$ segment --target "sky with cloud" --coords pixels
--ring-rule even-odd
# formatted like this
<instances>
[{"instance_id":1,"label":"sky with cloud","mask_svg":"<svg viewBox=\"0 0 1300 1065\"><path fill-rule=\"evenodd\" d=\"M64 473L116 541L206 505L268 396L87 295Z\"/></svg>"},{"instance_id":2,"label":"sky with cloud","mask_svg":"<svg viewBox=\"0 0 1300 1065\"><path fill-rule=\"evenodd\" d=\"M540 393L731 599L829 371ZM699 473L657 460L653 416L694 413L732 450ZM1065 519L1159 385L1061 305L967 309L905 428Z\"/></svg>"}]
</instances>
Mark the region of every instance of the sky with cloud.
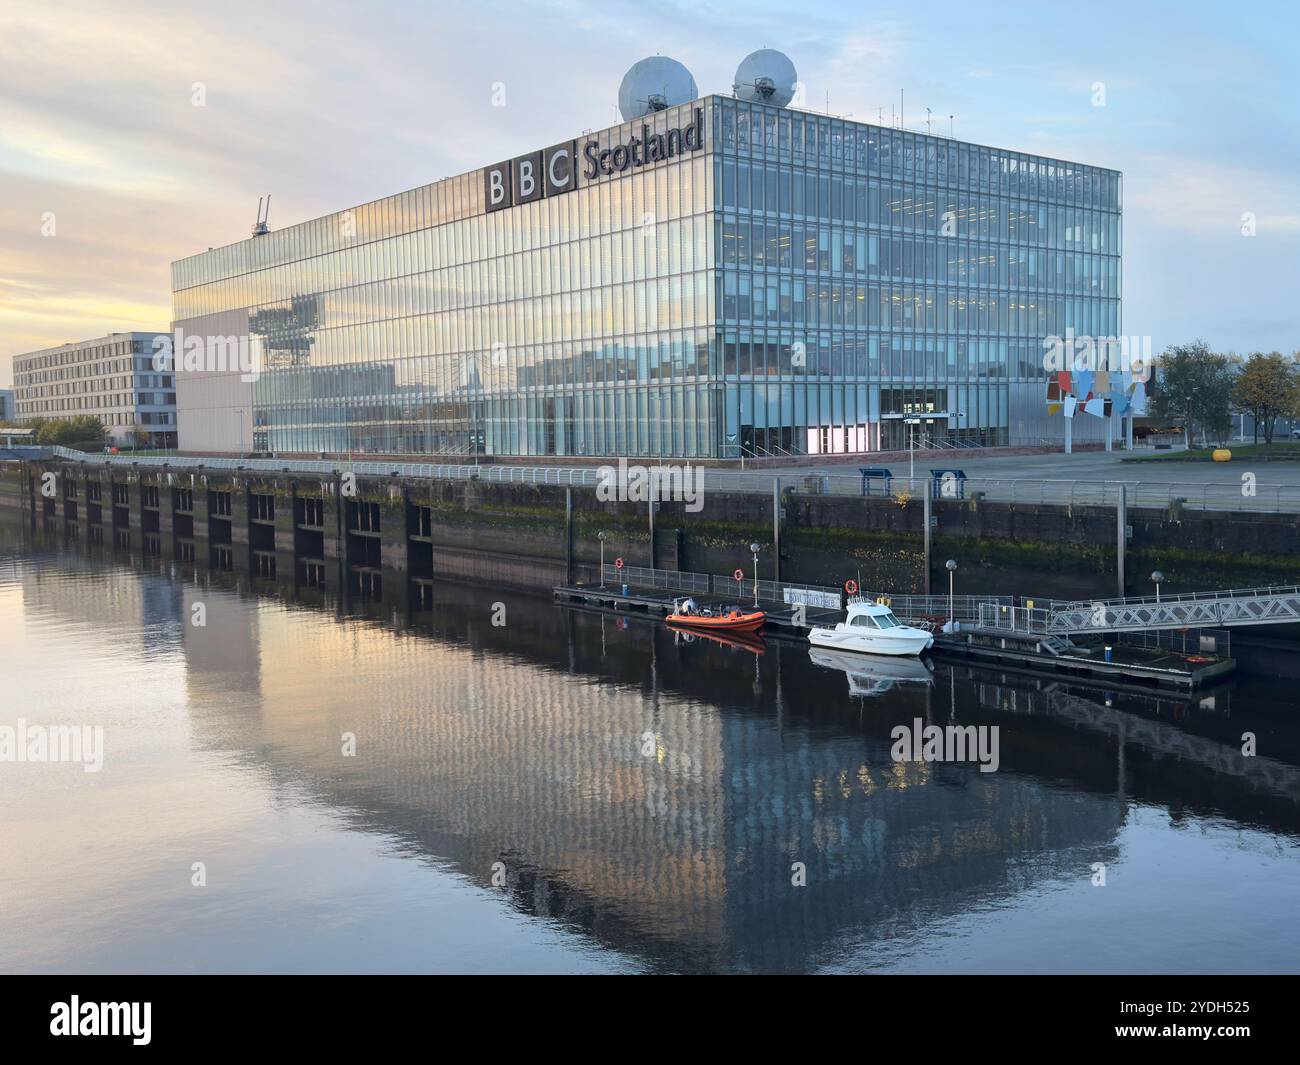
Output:
<instances>
[{"instance_id":1,"label":"sky with cloud","mask_svg":"<svg viewBox=\"0 0 1300 1065\"><path fill-rule=\"evenodd\" d=\"M1221 351L1300 349L1300 95L1294 86L1300 7L1293 2L1059 2L749 3L601 0L437 2L95 2L0 3L0 386L10 381L9 355L118 330L166 328L170 320L169 262L247 236L261 194L273 192L272 227L296 223L612 124L621 74L639 57L662 52L685 62L703 92L728 91L738 59L758 47L778 47L793 57L811 109L887 123L904 89L907 126L923 129L928 106L938 133L952 124L959 138L1117 168L1125 173L1124 332L1152 336L1156 347L1201 336ZM1241 235L1244 213L1255 216L1256 236ZM505 107L493 106L494 83L505 86ZM1097 82L1105 85L1105 106L1093 106ZM206 105L194 107L195 83L202 83Z\"/></svg>"}]
</instances>

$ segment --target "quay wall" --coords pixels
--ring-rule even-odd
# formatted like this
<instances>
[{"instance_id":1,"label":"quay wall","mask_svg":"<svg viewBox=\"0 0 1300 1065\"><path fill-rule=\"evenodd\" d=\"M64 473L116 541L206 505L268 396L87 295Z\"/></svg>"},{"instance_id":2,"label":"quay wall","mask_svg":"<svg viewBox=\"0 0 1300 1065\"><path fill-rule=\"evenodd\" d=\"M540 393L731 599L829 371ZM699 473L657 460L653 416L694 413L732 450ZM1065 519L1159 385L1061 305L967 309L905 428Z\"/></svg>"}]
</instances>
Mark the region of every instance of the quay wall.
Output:
<instances>
[{"instance_id":1,"label":"quay wall","mask_svg":"<svg viewBox=\"0 0 1300 1065\"><path fill-rule=\"evenodd\" d=\"M658 502L652 521L648 503L600 501L594 488L377 477L171 468L46 460L0 463L0 510L54 522L89 540L142 538L165 554L211 560L322 585L383 572L537 588L595 577L603 543L605 562L722 574L752 567L748 543L760 543L759 576L778 578L774 545L779 520L779 580L837 586L851 577L867 589L901 593L925 591L924 500L822 495L800 477L782 483L779 496L706 491L698 510L679 502ZM947 588L946 558L957 559L960 591L1083 597L1117 595L1115 508L993 502L982 499L933 499L928 583L937 592ZM1166 593L1226 587L1300 582L1300 515L1183 510L1129 508L1125 590L1129 594L1149 594L1152 569L1164 571Z\"/></svg>"}]
</instances>

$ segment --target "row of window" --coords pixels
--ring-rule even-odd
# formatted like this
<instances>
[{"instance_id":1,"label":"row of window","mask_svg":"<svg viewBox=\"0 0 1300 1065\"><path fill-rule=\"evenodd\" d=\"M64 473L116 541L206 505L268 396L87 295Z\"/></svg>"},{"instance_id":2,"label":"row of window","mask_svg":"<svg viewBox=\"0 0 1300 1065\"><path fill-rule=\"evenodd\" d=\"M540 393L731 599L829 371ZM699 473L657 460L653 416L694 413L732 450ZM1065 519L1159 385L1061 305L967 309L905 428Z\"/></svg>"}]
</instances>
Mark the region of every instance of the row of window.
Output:
<instances>
[{"instance_id":1,"label":"row of window","mask_svg":"<svg viewBox=\"0 0 1300 1065\"><path fill-rule=\"evenodd\" d=\"M1073 252L1028 250L981 242L957 243L941 239L891 238L836 228L805 228L797 224L723 222L721 228L721 265L749 265L759 269L830 274L858 273L869 277L936 281L942 283L998 285L1020 289L1118 295L1120 257Z\"/></svg>"},{"instance_id":2,"label":"row of window","mask_svg":"<svg viewBox=\"0 0 1300 1065\"><path fill-rule=\"evenodd\" d=\"M176 406L176 396L174 392L113 393L82 396L69 396L52 391L49 387L18 389L18 410L61 410L120 409L141 406Z\"/></svg>"},{"instance_id":3,"label":"row of window","mask_svg":"<svg viewBox=\"0 0 1300 1065\"><path fill-rule=\"evenodd\" d=\"M1007 389L966 384L945 389L880 390L866 385L737 383L716 391L693 385L585 391L564 395L496 398L470 403L423 406L378 399L346 414L330 404L293 404L258 413L257 445L279 451L407 454L455 451L505 455L733 456L786 450L795 453L866 451L905 446L906 433L923 432L927 440L964 439L987 443L1005 442L1009 434ZM889 414L903 411L936 413L917 430Z\"/></svg>"},{"instance_id":4,"label":"row of window","mask_svg":"<svg viewBox=\"0 0 1300 1065\"><path fill-rule=\"evenodd\" d=\"M725 213L767 214L923 232L953 238L995 239L1030 245L1101 251L1118 249L1120 215L1073 205L979 196L967 188L900 187L783 167L754 168L726 163L721 166L722 188L719 210Z\"/></svg>"},{"instance_id":5,"label":"row of window","mask_svg":"<svg viewBox=\"0 0 1300 1065\"><path fill-rule=\"evenodd\" d=\"M1067 325L1081 335L1108 336L1117 334L1120 301L1033 295L1013 291L1009 294L982 289L952 289L920 286L854 285L835 281L816 283L727 271L722 278L721 324L725 325L749 320L813 328L922 330L957 333L979 333L1021 337L1063 336Z\"/></svg>"},{"instance_id":6,"label":"row of window","mask_svg":"<svg viewBox=\"0 0 1300 1065\"><path fill-rule=\"evenodd\" d=\"M803 335L797 340L786 332L727 332L723 339L717 373L726 378L748 377L789 378L825 377L860 381L907 380L956 385L972 381L1017 379L1041 382L1045 375L1043 347L1038 341L898 335L869 336L834 334Z\"/></svg>"},{"instance_id":7,"label":"row of window","mask_svg":"<svg viewBox=\"0 0 1300 1065\"><path fill-rule=\"evenodd\" d=\"M712 112L713 123L709 140L720 154L772 158L901 178L917 178L935 182L1104 207L1118 206L1120 191L1119 172L930 135L720 98Z\"/></svg>"},{"instance_id":8,"label":"row of window","mask_svg":"<svg viewBox=\"0 0 1300 1065\"><path fill-rule=\"evenodd\" d=\"M176 425L176 413L167 411L147 412L121 409L121 405L111 405L99 401L111 397L93 397L86 399L55 401L40 400L17 404L17 413L20 418L49 417L56 418L84 414L99 414L102 422L110 428L137 424L152 425Z\"/></svg>"},{"instance_id":9,"label":"row of window","mask_svg":"<svg viewBox=\"0 0 1300 1065\"><path fill-rule=\"evenodd\" d=\"M381 366L408 365L408 360L437 351L448 353L423 363L429 376L440 376L446 391L474 387L474 382L497 381L502 388L535 383L534 366L593 358L589 351L669 348L675 341L643 342L653 320L647 312L661 305L658 301L610 294L610 308L601 308L599 292L568 303L571 317L549 318L503 318L499 311L440 320L425 316L308 334L291 340L267 338L272 366L360 367L383 359ZM759 286L749 276L725 273L723 279L722 322L759 321L774 325L798 325L811 332L824 328L992 333L1028 338L1038 345L1046 335L1063 335L1067 326L1082 335L1117 335L1120 326L1118 301L1009 296L981 291L963 292L908 287L806 285L794 280ZM548 344L516 343L516 337L561 337L598 328L605 337L627 337L624 343L604 344L557 340ZM665 306L683 308L697 321L712 322L712 315L699 313L698 305L708 294L692 288L694 303L681 291L673 304L671 283ZM580 324L571 320L575 301L584 317ZM649 380L655 373L639 372L638 379ZM290 352L290 359L275 361L280 352ZM697 346L701 341L687 341L678 348ZM599 311L601 320L589 320Z\"/></svg>"},{"instance_id":10,"label":"row of window","mask_svg":"<svg viewBox=\"0 0 1300 1065\"><path fill-rule=\"evenodd\" d=\"M264 335L262 342L272 364L339 365L441 352L446 355L485 351L498 361L508 358L510 350L525 344L566 341L574 343L659 330L708 326L714 319L714 296L709 273L699 271L693 275L618 286L606 289L434 314L395 317L367 324Z\"/></svg>"},{"instance_id":11,"label":"row of window","mask_svg":"<svg viewBox=\"0 0 1300 1065\"><path fill-rule=\"evenodd\" d=\"M488 263L471 262L431 269L421 250L426 234L416 234L415 247L399 249L396 262L375 265L371 280L329 275L329 270L306 270L300 278L291 274L295 267L277 268L263 276L224 281L173 295L178 319L235 308L251 307L256 314L290 327L305 315L313 325L322 320L336 324L503 302L692 272L713 266L714 231L703 215L584 241L498 258Z\"/></svg>"},{"instance_id":12,"label":"row of window","mask_svg":"<svg viewBox=\"0 0 1300 1065\"><path fill-rule=\"evenodd\" d=\"M16 356L14 360L14 379L16 385L30 385L51 382L100 377L110 374L129 374L133 369L138 373L153 369L152 353L153 348L151 339L148 343L139 340L135 345L136 349L151 352L147 357L117 359L91 365L60 367L48 361L53 356Z\"/></svg>"},{"instance_id":13,"label":"row of window","mask_svg":"<svg viewBox=\"0 0 1300 1065\"><path fill-rule=\"evenodd\" d=\"M129 405L133 381L131 377L114 377L90 381L55 384L29 384L16 389L16 394L24 399L47 398L62 396L98 396L114 401L108 405ZM134 388L173 388L171 375L142 375L134 379ZM156 393L160 398L154 399L155 393L141 392L138 403L161 403L174 402L174 396L170 399L161 398L163 393ZM105 393L115 393L109 397Z\"/></svg>"},{"instance_id":14,"label":"row of window","mask_svg":"<svg viewBox=\"0 0 1300 1065\"><path fill-rule=\"evenodd\" d=\"M306 403L330 410L338 422L360 417L367 404L393 402L401 408L438 406L530 389L561 389L599 385L626 385L705 376L802 379L824 377L862 381L913 380L936 383L1015 379L1041 382L1045 376L1043 347L1038 339L974 338L931 335L761 332L726 332L720 345L711 346L704 331L664 334L577 351L567 345L534 345L512 352L510 364L497 364L486 354L478 361L426 356L357 367L301 368L261 376L254 386L255 403L261 413Z\"/></svg>"},{"instance_id":15,"label":"row of window","mask_svg":"<svg viewBox=\"0 0 1300 1065\"><path fill-rule=\"evenodd\" d=\"M16 366L20 361L23 369L34 369L59 366L72 366L89 361L147 351L145 341L127 337L123 339L113 338L102 343L96 342L69 350L65 348L48 349L15 357ZM113 361L113 370L128 368L119 364L131 362L127 359Z\"/></svg>"}]
</instances>

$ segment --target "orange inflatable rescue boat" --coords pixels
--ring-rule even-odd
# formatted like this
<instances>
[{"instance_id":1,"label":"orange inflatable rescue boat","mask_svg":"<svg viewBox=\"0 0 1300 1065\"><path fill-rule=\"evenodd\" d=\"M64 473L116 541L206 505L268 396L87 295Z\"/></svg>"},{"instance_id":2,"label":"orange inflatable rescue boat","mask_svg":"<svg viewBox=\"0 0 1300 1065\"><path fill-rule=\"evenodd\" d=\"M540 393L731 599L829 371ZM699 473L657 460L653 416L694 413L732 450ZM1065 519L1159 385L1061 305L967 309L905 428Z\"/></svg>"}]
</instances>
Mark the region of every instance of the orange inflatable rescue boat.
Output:
<instances>
[{"instance_id":1,"label":"orange inflatable rescue boat","mask_svg":"<svg viewBox=\"0 0 1300 1065\"><path fill-rule=\"evenodd\" d=\"M673 612L665 619L671 625L688 627L701 630L736 632L756 632L764 623L767 614L761 611L744 611L736 606L710 609L700 609L691 598L674 600Z\"/></svg>"}]
</instances>

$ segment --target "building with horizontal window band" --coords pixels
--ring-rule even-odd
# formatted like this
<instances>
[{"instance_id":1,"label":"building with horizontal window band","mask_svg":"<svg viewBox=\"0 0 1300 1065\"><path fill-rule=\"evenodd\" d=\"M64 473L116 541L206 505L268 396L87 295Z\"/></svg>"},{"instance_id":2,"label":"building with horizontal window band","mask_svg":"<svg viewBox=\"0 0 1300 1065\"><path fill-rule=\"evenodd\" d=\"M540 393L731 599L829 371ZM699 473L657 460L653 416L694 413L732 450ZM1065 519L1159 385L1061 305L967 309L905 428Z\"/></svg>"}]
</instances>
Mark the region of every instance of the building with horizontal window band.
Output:
<instances>
[{"instance_id":1,"label":"building with horizontal window band","mask_svg":"<svg viewBox=\"0 0 1300 1065\"><path fill-rule=\"evenodd\" d=\"M15 418L19 420L45 419L66 420L84 415L98 418L105 427L105 439L114 444L137 443L165 449L177 445L177 400L175 379L170 367L161 373L154 363L155 332L121 332L13 356Z\"/></svg>"},{"instance_id":2,"label":"building with horizontal window band","mask_svg":"<svg viewBox=\"0 0 1300 1065\"><path fill-rule=\"evenodd\" d=\"M249 336L261 350L257 371L177 365L182 450L474 457L710 457L858 453L951 442L991 445L1060 443L1066 420L1048 415L1044 337L1120 335L1121 174L1110 170L719 96L706 96L563 144L178 261L172 267L175 325L191 336ZM1080 416L1072 421L1076 443L1119 433L1111 418Z\"/></svg>"}]
</instances>

